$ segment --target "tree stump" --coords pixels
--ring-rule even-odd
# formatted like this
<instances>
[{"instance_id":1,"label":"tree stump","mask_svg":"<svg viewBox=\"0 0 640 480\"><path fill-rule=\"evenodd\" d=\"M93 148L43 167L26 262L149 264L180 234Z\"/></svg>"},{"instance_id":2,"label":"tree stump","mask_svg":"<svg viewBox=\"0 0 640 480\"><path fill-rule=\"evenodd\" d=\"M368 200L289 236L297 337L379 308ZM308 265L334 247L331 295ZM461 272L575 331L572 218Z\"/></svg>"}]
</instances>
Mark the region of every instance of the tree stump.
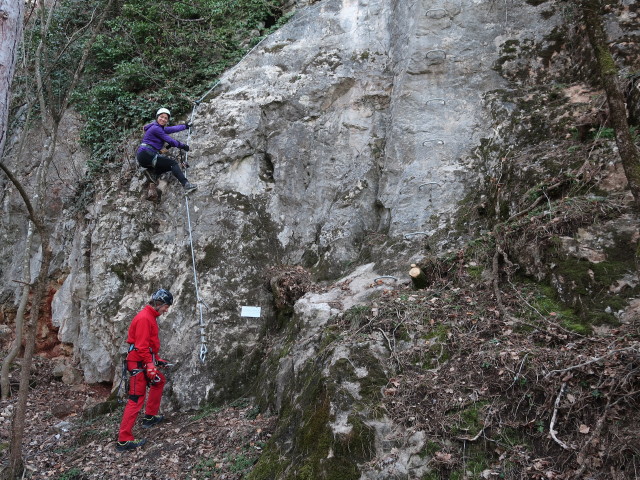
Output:
<instances>
[{"instance_id":1,"label":"tree stump","mask_svg":"<svg viewBox=\"0 0 640 480\"><path fill-rule=\"evenodd\" d=\"M412 264L409 273L409 275L411 278L414 289L423 289L428 286L429 282L427 277L420 267L419 268L416 264Z\"/></svg>"}]
</instances>

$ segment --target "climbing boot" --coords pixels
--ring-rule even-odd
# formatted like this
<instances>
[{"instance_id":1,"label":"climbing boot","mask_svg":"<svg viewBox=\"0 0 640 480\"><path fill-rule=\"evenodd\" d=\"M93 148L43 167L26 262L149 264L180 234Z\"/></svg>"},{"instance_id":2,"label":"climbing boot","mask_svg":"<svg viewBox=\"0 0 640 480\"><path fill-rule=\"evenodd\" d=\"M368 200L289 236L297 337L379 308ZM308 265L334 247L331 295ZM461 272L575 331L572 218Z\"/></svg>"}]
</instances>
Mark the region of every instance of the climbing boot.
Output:
<instances>
[{"instance_id":1,"label":"climbing boot","mask_svg":"<svg viewBox=\"0 0 640 480\"><path fill-rule=\"evenodd\" d=\"M160 200L160 191L155 184L151 183L150 183L148 188L147 195L147 200L155 202L159 202Z\"/></svg>"},{"instance_id":2,"label":"climbing boot","mask_svg":"<svg viewBox=\"0 0 640 480\"><path fill-rule=\"evenodd\" d=\"M135 449L142 446L146 443L146 439L138 439L132 440L122 442L118 441L116 445L116 451L126 451Z\"/></svg>"},{"instance_id":3,"label":"climbing boot","mask_svg":"<svg viewBox=\"0 0 640 480\"><path fill-rule=\"evenodd\" d=\"M153 416L149 415L145 415L142 422L142 427L144 428L148 428L161 422L164 420L164 415L155 415Z\"/></svg>"},{"instance_id":4,"label":"climbing boot","mask_svg":"<svg viewBox=\"0 0 640 480\"><path fill-rule=\"evenodd\" d=\"M149 181L153 184L158 184L158 174L154 171L148 168L144 170L144 174Z\"/></svg>"},{"instance_id":5,"label":"climbing boot","mask_svg":"<svg viewBox=\"0 0 640 480\"><path fill-rule=\"evenodd\" d=\"M196 190L198 185L192 184L189 182L187 182L184 186L184 193L187 194L192 192Z\"/></svg>"}]
</instances>

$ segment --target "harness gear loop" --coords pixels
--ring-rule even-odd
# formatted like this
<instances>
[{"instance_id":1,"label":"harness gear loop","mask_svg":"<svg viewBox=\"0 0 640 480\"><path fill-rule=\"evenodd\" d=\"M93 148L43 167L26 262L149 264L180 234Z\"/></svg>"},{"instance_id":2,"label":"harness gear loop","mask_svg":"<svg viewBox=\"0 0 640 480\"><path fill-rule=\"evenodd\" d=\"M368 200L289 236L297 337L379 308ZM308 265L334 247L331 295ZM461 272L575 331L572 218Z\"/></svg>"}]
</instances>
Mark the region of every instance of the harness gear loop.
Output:
<instances>
[{"instance_id":1,"label":"harness gear loop","mask_svg":"<svg viewBox=\"0 0 640 480\"><path fill-rule=\"evenodd\" d=\"M120 382L116 393L116 396L118 404L122 404L125 403L123 399L122 401L121 395L121 391L123 386L128 380L129 379L125 380L127 377L127 372L128 374L126 355L125 355L123 359L122 365L122 369ZM125 389L128 391L128 388Z\"/></svg>"},{"instance_id":2,"label":"harness gear loop","mask_svg":"<svg viewBox=\"0 0 640 480\"><path fill-rule=\"evenodd\" d=\"M128 353L134 350L137 350L134 345L135 344L130 344L127 354L123 355L121 377L116 393L117 402L120 404L126 403L121 397L122 386L125 386L125 389L128 393L129 389L128 383L130 378L146 370L142 366L142 362L138 362L138 368L131 370L128 369Z\"/></svg>"}]
</instances>

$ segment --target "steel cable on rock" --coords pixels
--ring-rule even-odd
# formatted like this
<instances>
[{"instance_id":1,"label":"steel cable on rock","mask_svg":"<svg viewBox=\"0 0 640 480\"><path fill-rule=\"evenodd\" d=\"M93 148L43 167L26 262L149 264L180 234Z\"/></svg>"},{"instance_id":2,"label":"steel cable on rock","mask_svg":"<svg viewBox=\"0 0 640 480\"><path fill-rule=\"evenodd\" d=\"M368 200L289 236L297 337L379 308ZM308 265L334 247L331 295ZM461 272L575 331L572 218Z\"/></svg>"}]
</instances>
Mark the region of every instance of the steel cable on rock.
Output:
<instances>
[{"instance_id":1,"label":"steel cable on rock","mask_svg":"<svg viewBox=\"0 0 640 480\"><path fill-rule=\"evenodd\" d=\"M206 336L206 325L204 321L203 308L205 305L200 295L197 270L196 265L195 252L193 240L193 232L190 215L189 199L189 195L185 192L185 205L187 217L187 225L192 261L192 266L196 299L199 311L199 317L200 339L201 343L199 355L200 361L204 364L208 352ZM188 172L188 152L185 152L185 177L187 177ZM191 136L191 127L190 125L187 140L187 144L189 144ZM190 123L192 121L195 109L192 111Z\"/></svg>"},{"instance_id":2,"label":"steel cable on rock","mask_svg":"<svg viewBox=\"0 0 640 480\"><path fill-rule=\"evenodd\" d=\"M193 232L190 215L189 199L189 195L185 193L185 205L187 216L187 225L192 261L192 266L197 303L199 311L200 344L200 349L199 356L200 360L204 365L208 351L206 335L206 325L204 318L203 309L206 305L200 296L200 292L196 265L195 252L193 240ZM191 131L193 120L197 109L200 104L220 83L220 79L217 79L211 87L198 99L193 102L193 106L190 117L186 144L190 144L192 132ZM247 57L262 43L272 35L268 35L263 38L238 61L235 66L241 63ZM184 163L185 165L184 171L185 177L187 177L188 165L188 152L185 151ZM312 10L291 22L293 24L308 16ZM278 34L279 31L273 32Z\"/></svg>"}]
</instances>

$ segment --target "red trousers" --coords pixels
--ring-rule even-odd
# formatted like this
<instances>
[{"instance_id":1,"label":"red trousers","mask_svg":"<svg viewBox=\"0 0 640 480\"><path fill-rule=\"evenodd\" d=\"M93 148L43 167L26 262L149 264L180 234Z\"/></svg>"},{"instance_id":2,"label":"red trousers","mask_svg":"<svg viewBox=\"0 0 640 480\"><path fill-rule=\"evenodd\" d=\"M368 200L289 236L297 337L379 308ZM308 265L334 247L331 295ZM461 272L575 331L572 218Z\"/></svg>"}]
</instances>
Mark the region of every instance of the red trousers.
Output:
<instances>
[{"instance_id":1,"label":"red trousers","mask_svg":"<svg viewBox=\"0 0 640 480\"><path fill-rule=\"evenodd\" d=\"M129 398L125 407L120 427L118 441L122 442L135 439L132 432L135 423L138 415L144 403L148 384L149 390L145 411L146 415L153 416L158 413L162 396L164 386L166 382L165 376L159 372L158 375L161 381L149 385L144 370L130 377L129 382ZM128 362L128 368L131 370L137 368L138 362Z\"/></svg>"}]
</instances>

